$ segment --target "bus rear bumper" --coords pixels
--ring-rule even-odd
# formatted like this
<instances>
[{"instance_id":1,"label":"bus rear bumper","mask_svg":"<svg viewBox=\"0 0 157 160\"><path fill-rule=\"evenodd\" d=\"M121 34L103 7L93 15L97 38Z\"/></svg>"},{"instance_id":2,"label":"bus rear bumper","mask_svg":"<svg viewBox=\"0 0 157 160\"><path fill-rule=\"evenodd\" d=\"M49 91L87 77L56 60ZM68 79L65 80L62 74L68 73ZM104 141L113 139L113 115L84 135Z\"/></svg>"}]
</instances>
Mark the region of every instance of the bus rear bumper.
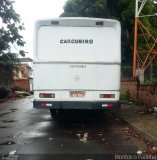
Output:
<instances>
[{"instance_id":1,"label":"bus rear bumper","mask_svg":"<svg viewBox=\"0 0 157 160\"><path fill-rule=\"evenodd\" d=\"M33 101L33 107L39 109L39 108L46 109L100 109L98 110L113 109L111 108L118 110L119 110L121 105L120 101L101 102L93 102L89 101L91 102L69 101Z\"/></svg>"}]
</instances>

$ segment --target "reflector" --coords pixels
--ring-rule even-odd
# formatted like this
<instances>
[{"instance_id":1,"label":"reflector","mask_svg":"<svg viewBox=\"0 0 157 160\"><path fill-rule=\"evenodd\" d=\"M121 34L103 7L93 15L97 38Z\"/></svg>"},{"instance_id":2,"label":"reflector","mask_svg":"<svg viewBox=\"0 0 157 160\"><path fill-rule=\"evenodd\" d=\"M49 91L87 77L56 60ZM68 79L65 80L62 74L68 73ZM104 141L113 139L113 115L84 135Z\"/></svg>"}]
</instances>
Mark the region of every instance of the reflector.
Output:
<instances>
[{"instance_id":1,"label":"reflector","mask_svg":"<svg viewBox=\"0 0 157 160\"><path fill-rule=\"evenodd\" d=\"M100 21L99 21L95 23L97 24L95 25L99 26L103 26L104 22Z\"/></svg>"},{"instance_id":2,"label":"reflector","mask_svg":"<svg viewBox=\"0 0 157 160\"><path fill-rule=\"evenodd\" d=\"M39 96L41 98L55 98L55 94L53 93L40 93Z\"/></svg>"},{"instance_id":3,"label":"reflector","mask_svg":"<svg viewBox=\"0 0 157 160\"><path fill-rule=\"evenodd\" d=\"M108 107L113 107L113 104L107 104Z\"/></svg>"},{"instance_id":4,"label":"reflector","mask_svg":"<svg viewBox=\"0 0 157 160\"><path fill-rule=\"evenodd\" d=\"M44 107L46 106L46 103L41 103L41 106Z\"/></svg>"},{"instance_id":5,"label":"reflector","mask_svg":"<svg viewBox=\"0 0 157 160\"><path fill-rule=\"evenodd\" d=\"M115 98L115 94L100 94L100 98Z\"/></svg>"},{"instance_id":6,"label":"reflector","mask_svg":"<svg viewBox=\"0 0 157 160\"><path fill-rule=\"evenodd\" d=\"M102 104L102 107L113 107L113 104Z\"/></svg>"}]
</instances>

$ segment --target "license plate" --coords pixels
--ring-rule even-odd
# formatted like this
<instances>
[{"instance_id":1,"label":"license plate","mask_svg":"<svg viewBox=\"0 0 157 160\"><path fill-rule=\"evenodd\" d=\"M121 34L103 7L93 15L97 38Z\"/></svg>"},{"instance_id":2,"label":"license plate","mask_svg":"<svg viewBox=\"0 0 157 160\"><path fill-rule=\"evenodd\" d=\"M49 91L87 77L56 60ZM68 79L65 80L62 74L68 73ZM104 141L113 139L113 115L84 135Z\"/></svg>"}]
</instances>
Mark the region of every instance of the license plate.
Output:
<instances>
[{"instance_id":1,"label":"license plate","mask_svg":"<svg viewBox=\"0 0 157 160\"><path fill-rule=\"evenodd\" d=\"M70 97L73 98L84 98L85 96L85 92L83 91L70 91Z\"/></svg>"}]
</instances>

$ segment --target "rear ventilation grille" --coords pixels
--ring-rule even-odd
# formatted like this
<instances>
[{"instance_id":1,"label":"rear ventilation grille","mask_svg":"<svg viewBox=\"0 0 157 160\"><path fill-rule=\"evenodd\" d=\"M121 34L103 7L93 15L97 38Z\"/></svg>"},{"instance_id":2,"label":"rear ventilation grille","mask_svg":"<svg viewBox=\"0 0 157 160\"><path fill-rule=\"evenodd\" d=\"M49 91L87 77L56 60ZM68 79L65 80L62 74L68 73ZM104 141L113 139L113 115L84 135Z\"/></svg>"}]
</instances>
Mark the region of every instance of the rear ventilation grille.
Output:
<instances>
[{"instance_id":1,"label":"rear ventilation grille","mask_svg":"<svg viewBox=\"0 0 157 160\"><path fill-rule=\"evenodd\" d=\"M51 25L59 25L59 21L51 21Z\"/></svg>"},{"instance_id":2,"label":"rear ventilation grille","mask_svg":"<svg viewBox=\"0 0 157 160\"><path fill-rule=\"evenodd\" d=\"M103 26L104 22L100 21L95 23L97 24L95 25L99 26Z\"/></svg>"}]
</instances>

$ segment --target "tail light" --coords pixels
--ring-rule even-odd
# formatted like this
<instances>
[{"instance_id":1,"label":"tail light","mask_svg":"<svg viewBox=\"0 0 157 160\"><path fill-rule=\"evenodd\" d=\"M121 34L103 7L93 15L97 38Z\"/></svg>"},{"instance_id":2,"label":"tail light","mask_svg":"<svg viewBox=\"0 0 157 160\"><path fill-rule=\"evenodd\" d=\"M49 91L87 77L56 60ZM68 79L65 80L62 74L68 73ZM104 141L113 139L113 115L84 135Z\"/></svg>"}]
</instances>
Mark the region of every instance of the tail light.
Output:
<instances>
[{"instance_id":1,"label":"tail light","mask_svg":"<svg viewBox=\"0 0 157 160\"><path fill-rule=\"evenodd\" d=\"M55 94L53 93L40 93L39 96L41 98L55 98Z\"/></svg>"},{"instance_id":2,"label":"tail light","mask_svg":"<svg viewBox=\"0 0 157 160\"><path fill-rule=\"evenodd\" d=\"M100 98L115 98L115 94L100 94Z\"/></svg>"},{"instance_id":3,"label":"tail light","mask_svg":"<svg viewBox=\"0 0 157 160\"><path fill-rule=\"evenodd\" d=\"M41 103L41 106L44 107L48 106L49 107L53 105L49 103Z\"/></svg>"},{"instance_id":4,"label":"tail light","mask_svg":"<svg viewBox=\"0 0 157 160\"><path fill-rule=\"evenodd\" d=\"M102 107L113 107L113 104L102 104Z\"/></svg>"},{"instance_id":5,"label":"tail light","mask_svg":"<svg viewBox=\"0 0 157 160\"><path fill-rule=\"evenodd\" d=\"M41 103L41 106L44 107L46 106L46 103Z\"/></svg>"}]
</instances>

